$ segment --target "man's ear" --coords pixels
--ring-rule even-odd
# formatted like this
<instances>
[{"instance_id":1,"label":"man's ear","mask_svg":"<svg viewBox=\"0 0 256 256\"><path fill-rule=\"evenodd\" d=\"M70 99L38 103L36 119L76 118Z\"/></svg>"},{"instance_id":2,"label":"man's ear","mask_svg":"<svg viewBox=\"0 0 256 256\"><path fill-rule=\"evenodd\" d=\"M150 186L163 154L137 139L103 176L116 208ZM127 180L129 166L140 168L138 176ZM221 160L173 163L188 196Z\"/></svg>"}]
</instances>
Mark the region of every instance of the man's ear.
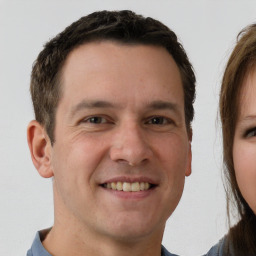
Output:
<instances>
[{"instance_id":1,"label":"man's ear","mask_svg":"<svg viewBox=\"0 0 256 256\"><path fill-rule=\"evenodd\" d=\"M45 178L49 178L53 176L53 173L51 165L51 146L52 148L51 142L44 128L36 121L34 120L29 123L27 130L27 139L31 155L32 160L35 167L40 175Z\"/></svg>"},{"instance_id":2,"label":"man's ear","mask_svg":"<svg viewBox=\"0 0 256 256\"><path fill-rule=\"evenodd\" d=\"M187 166L185 174L185 176L190 176L192 171L192 150L191 146L192 138L193 133L192 135L192 129L190 128L188 132L189 145L188 146L188 159Z\"/></svg>"}]
</instances>

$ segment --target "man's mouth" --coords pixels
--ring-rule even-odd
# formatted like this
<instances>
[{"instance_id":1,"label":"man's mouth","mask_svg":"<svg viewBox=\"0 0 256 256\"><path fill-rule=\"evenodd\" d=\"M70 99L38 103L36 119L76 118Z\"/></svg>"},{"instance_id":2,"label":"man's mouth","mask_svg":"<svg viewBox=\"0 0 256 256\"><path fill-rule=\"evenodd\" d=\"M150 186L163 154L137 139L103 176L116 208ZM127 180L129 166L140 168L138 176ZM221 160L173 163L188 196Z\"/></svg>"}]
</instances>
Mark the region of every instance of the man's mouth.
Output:
<instances>
[{"instance_id":1,"label":"man's mouth","mask_svg":"<svg viewBox=\"0 0 256 256\"><path fill-rule=\"evenodd\" d=\"M133 183L128 182L124 182L118 181L119 182L114 182L106 183L102 184L103 187L109 189L121 191L128 192L136 192L148 190L156 186L147 182L131 182Z\"/></svg>"}]
</instances>

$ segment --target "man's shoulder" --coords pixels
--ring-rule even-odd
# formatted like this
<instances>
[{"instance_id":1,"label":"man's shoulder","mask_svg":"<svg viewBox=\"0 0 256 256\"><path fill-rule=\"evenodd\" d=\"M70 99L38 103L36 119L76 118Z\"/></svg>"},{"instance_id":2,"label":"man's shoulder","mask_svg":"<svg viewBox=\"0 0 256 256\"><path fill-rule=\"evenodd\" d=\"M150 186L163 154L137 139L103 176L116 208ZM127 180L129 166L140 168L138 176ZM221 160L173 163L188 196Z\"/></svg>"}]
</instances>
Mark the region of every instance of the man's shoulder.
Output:
<instances>
[{"instance_id":1,"label":"man's shoulder","mask_svg":"<svg viewBox=\"0 0 256 256\"><path fill-rule=\"evenodd\" d=\"M178 255L170 253L163 245L162 247L161 256L178 256Z\"/></svg>"},{"instance_id":2,"label":"man's shoulder","mask_svg":"<svg viewBox=\"0 0 256 256\"><path fill-rule=\"evenodd\" d=\"M51 254L49 254L43 246L41 242L40 233L39 231L37 232L31 247L27 252L27 256L51 256ZM47 231L45 230L41 232L43 232L43 233Z\"/></svg>"}]
</instances>

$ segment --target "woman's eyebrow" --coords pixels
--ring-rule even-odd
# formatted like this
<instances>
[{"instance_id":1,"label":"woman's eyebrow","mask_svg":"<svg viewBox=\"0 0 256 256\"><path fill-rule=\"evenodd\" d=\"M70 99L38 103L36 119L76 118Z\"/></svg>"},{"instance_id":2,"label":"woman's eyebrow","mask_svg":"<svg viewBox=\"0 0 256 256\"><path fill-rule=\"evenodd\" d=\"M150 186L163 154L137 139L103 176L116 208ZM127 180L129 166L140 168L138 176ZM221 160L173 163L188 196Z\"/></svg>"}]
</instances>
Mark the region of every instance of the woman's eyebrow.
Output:
<instances>
[{"instance_id":1,"label":"woman's eyebrow","mask_svg":"<svg viewBox=\"0 0 256 256\"><path fill-rule=\"evenodd\" d=\"M248 114L250 115L243 116L239 119L237 119L241 122L243 122L252 121L256 119L256 114Z\"/></svg>"},{"instance_id":2,"label":"woman's eyebrow","mask_svg":"<svg viewBox=\"0 0 256 256\"><path fill-rule=\"evenodd\" d=\"M254 115L249 115L244 118L246 120L251 120L256 119L256 114Z\"/></svg>"}]
</instances>

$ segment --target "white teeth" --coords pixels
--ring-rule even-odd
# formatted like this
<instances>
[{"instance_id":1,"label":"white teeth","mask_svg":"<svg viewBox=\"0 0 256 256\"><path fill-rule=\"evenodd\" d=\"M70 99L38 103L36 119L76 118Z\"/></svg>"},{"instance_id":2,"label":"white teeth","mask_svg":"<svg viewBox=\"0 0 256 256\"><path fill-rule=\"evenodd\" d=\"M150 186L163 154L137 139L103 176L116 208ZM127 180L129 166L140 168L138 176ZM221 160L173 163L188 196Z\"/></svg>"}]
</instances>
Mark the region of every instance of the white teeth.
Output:
<instances>
[{"instance_id":1,"label":"white teeth","mask_svg":"<svg viewBox=\"0 0 256 256\"><path fill-rule=\"evenodd\" d=\"M140 191L140 187L139 182L132 183L132 184L131 188L132 186L132 191L135 192Z\"/></svg>"},{"instance_id":2,"label":"white teeth","mask_svg":"<svg viewBox=\"0 0 256 256\"><path fill-rule=\"evenodd\" d=\"M124 182L123 185L123 191L127 191L126 192L132 191L131 188L131 183Z\"/></svg>"},{"instance_id":3,"label":"white teeth","mask_svg":"<svg viewBox=\"0 0 256 256\"><path fill-rule=\"evenodd\" d=\"M118 181L118 182L105 183L103 186L106 188L114 190L129 192L136 192L140 191L147 190L150 188L150 184L147 182L135 182L131 183L127 182L122 182Z\"/></svg>"},{"instance_id":4,"label":"white teeth","mask_svg":"<svg viewBox=\"0 0 256 256\"><path fill-rule=\"evenodd\" d=\"M122 182L117 182L116 189L120 191L123 190L123 186Z\"/></svg>"},{"instance_id":5,"label":"white teeth","mask_svg":"<svg viewBox=\"0 0 256 256\"><path fill-rule=\"evenodd\" d=\"M111 184L111 188L114 190L116 190L116 183L112 182Z\"/></svg>"},{"instance_id":6,"label":"white teeth","mask_svg":"<svg viewBox=\"0 0 256 256\"><path fill-rule=\"evenodd\" d=\"M145 184L146 183L142 182L140 184L140 190L143 190L141 191L145 190Z\"/></svg>"},{"instance_id":7,"label":"white teeth","mask_svg":"<svg viewBox=\"0 0 256 256\"><path fill-rule=\"evenodd\" d=\"M149 183L145 183L145 188L143 189L148 190L150 186Z\"/></svg>"}]
</instances>

